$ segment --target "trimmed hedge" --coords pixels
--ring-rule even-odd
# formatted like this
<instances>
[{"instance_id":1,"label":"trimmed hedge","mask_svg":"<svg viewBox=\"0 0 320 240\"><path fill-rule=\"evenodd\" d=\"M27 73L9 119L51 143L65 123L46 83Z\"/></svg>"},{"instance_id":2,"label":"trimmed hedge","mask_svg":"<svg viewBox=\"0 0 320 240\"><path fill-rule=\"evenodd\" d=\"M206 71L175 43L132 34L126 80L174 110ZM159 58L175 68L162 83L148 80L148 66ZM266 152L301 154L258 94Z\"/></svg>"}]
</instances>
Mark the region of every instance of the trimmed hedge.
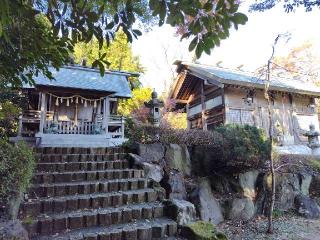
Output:
<instances>
[{"instance_id":1,"label":"trimmed hedge","mask_svg":"<svg viewBox=\"0 0 320 240\"><path fill-rule=\"evenodd\" d=\"M219 141L218 144L221 150L220 153L222 159L228 160L232 159L235 161L252 160L265 162L268 158L270 149L269 141L263 130L253 126L246 125L242 126L242 125L229 124L229 125L217 127L215 131L219 133L223 136L222 141Z\"/></svg>"},{"instance_id":2,"label":"trimmed hedge","mask_svg":"<svg viewBox=\"0 0 320 240\"><path fill-rule=\"evenodd\" d=\"M195 129L190 130L182 129L175 129L167 127L157 127L149 125L143 124L137 124L132 121L128 120L127 122L126 135L129 139L129 143L137 143L150 144L154 143L171 144L181 144L189 146L206 145L214 145L216 140L221 137L219 133L210 131L206 131Z\"/></svg>"}]
</instances>

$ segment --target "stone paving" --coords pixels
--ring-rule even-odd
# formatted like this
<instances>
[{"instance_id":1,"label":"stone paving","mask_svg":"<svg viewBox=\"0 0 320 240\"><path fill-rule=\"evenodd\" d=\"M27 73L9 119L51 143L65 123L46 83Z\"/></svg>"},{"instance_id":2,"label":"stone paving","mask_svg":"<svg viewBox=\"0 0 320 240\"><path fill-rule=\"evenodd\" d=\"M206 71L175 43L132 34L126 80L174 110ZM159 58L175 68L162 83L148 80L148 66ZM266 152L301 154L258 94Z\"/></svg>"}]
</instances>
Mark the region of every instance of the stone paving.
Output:
<instances>
[{"instance_id":1,"label":"stone paving","mask_svg":"<svg viewBox=\"0 0 320 240\"><path fill-rule=\"evenodd\" d=\"M121 148L42 148L37 149L39 160L34 178L28 194L28 199L22 203L20 216L29 233L31 239L59 239L63 240L72 239L101 240L128 240L160 239L175 236L177 231L177 223L164 216L164 205L158 201L157 193L152 187L152 182L145 178L143 170L130 168L128 162L125 158L126 155Z\"/></svg>"}]
</instances>

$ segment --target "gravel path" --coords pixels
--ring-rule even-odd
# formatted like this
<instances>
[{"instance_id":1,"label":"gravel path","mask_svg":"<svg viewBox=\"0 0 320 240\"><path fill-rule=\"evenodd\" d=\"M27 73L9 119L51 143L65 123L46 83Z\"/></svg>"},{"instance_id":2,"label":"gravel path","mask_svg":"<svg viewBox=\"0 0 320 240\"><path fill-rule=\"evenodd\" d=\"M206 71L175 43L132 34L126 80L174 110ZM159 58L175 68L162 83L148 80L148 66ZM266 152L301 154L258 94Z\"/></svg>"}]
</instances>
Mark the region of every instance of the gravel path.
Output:
<instances>
[{"instance_id":1,"label":"gravel path","mask_svg":"<svg viewBox=\"0 0 320 240\"><path fill-rule=\"evenodd\" d=\"M265 234L267 227L267 219L264 217L258 217L246 223L232 222L231 221L222 223L223 224L218 225L218 229L226 233L230 240L320 240L320 220L310 220L289 214L284 216L279 217L274 220L274 234L271 235Z\"/></svg>"}]
</instances>

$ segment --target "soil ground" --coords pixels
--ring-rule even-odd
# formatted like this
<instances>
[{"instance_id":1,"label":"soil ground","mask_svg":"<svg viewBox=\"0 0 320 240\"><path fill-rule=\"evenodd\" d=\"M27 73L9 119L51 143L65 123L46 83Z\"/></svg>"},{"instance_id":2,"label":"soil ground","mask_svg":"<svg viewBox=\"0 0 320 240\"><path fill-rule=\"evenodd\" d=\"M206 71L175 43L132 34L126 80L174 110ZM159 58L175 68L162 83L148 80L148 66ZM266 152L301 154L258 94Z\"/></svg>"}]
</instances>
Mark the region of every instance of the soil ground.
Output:
<instances>
[{"instance_id":1,"label":"soil ground","mask_svg":"<svg viewBox=\"0 0 320 240\"><path fill-rule=\"evenodd\" d=\"M320 240L320 220L313 220L307 219L294 215L290 213L274 218L274 234L270 235L265 233L267 228L267 218L259 216L252 220L247 222L225 222L216 226L219 230L227 234L228 238L231 240Z\"/></svg>"}]
</instances>

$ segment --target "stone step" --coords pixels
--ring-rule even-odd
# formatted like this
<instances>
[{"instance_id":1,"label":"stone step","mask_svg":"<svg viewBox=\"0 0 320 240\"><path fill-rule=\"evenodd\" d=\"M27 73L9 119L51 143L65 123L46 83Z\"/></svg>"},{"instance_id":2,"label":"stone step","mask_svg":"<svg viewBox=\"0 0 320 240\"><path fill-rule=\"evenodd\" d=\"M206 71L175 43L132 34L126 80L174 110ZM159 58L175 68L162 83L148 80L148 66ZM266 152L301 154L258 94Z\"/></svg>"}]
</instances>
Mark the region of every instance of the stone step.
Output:
<instances>
[{"instance_id":1,"label":"stone step","mask_svg":"<svg viewBox=\"0 0 320 240\"><path fill-rule=\"evenodd\" d=\"M140 178L144 177L144 171L139 169L110 169L112 170L90 171L78 171L58 173L36 173L33 179L32 178L32 183L37 184L48 183L66 183L70 182L93 181L104 180L121 179L136 178Z\"/></svg>"},{"instance_id":2,"label":"stone step","mask_svg":"<svg viewBox=\"0 0 320 240\"><path fill-rule=\"evenodd\" d=\"M124 149L120 147L107 147L109 148L101 147L96 148L88 147L90 148L76 147L44 147L40 148L37 148L36 151L37 153L48 154L107 154L124 153Z\"/></svg>"},{"instance_id":3,"label":"stone step","mask_svg":"<svg viewBox=\"0 0 320 240\"><path fill-rule=\"evenodd\" d=\"M166 218L158 218L156 219L146 219L124 224L120 224L112 225L107 227L103 226L98 227L84 228L83 229L70 231L62 234L49 235L36 237L33 237L32 240L142 240L161 239L165 238L169 236L175 236L177 232L177 224L173 220Z\"/></svg>"},{"instance_id":4,"label":"stone step","mask_svg":"<svg viewBox=\"0 0 320 240\"><path fill-rule=\"evenodd\" d=\"M29 197L30 199L46 197L64 196L73 195L83 194L104 193L120 191L124 191L142 189L148 187L148 180L144 178L129 178L127 179L104 180L96 181L73 182L65 183L43 184L36 184L32 185L28 192L29 192Z\"/></svg>"},{"instance_id":5,"label":"stone step","mask_svg":"<svg viewBox=\"0 0 320 240\"><path fill-rule=\"evenodd\" d=\"M57 162L59 163L51 162L41 162L37 164L37 171L38 173L43 172L59 172L80 171L93 171L97 170L116 169L125 169L129 167L129 164L127 160L117 160L113 161L102 161L94 162L96 161L82 162Z\"/></svg>"},{"instance_id":6,"label":"stone step","mask_svg":"<svg viewBox=\"0 0 320 240\"><path fill-rule=\"evenodd\" d=\"M83 194L68 196L55 197L47 198L41 198L22 203L21 207L22 217L34 217L43 214L62 213L70 211L74 211L88 209L92 209L112 207L119 207L127 204L140 203L153 202L157 200L157 195L156 191L150 188L146 188L144 189L134 190L105 193Z\"/></svg>"},{"instance_id":7,"label":"stone step","mask_svg":"<svg viewBox=\"0 0 320 240\"><path fill-rule=\"evenodd\" d=\"M157 202L151 203L133 204L115 208L113 207L79 211L76 211L60 214L39 215L33 222L29 224L29 234L33 235L38 234L46 235L65 232L67 230L71 230L101 226L109 226L115 224L129 223L135 221L143 219L150 219L163 217L164 207L161 203Z\"/></svg>"},{"instance_id":8,"label":"stone step","mask_svg":"<svg viewBox=\"0 0 320 240\"><path fill-rule=\"evenodd\" d=\"M39 160L39 162L45 162L54 163L63 162L61 163L68 162L86 162L91 161L89 162L96 161L101 161L120 160L124 159L127 155L124 153L115 153L113 154L38 154L36 155Z\"/></svg>"}]
</instances>

